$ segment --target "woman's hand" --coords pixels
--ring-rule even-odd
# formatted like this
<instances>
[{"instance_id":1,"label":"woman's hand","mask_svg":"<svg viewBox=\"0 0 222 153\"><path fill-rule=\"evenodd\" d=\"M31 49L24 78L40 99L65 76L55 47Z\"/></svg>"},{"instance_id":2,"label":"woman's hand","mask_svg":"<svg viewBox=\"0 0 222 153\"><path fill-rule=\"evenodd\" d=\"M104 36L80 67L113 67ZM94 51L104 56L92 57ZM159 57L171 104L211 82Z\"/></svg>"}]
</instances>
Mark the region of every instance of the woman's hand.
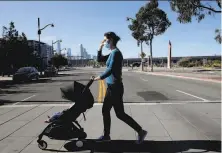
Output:
<instances>
[{"instance_id":1,"label":"woman's hand","mask_svg":"<svg viewBox=\"0 0 222 153\"><path fill-rule=\"evenodd\" d=\"M98 76L94 78L92 76L91 79L93 79L95 81L102 79L99 77L101 76Z\"/></svg>"},{"instance_id":2,"label":"woman's hand","mask_svg":"<svg viewBox=\"0 0 222 153\"><path fill-rule=\"evenodd\" d=\"M105 42L106 42L106 40L108 39L104 38L101 43L99 49L99 51L101 51L103 47Z\"/></svg>"}]
</instances>

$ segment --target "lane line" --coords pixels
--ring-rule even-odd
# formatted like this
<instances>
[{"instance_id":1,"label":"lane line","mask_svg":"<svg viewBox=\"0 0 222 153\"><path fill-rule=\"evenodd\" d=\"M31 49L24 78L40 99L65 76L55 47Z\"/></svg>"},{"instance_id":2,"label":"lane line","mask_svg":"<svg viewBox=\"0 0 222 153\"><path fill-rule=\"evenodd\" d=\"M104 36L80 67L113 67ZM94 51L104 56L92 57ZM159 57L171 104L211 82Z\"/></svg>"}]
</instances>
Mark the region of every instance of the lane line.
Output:
<instances>
[{"instance_id":1,"label":"lane line","mask_svg":"<svg viewBox=\"0 0 222 153\"><path fill-rule=\"evenodd\" d=\"M101 103L101 98L102 100L101 96L102 98L102 83L100 79L99 82L99 86L98 99L98 103Z\"/></svg>"},{"instance_id":2,"label":"lane line","mask_svg":"<svg viewBox=\"0 0 222 153\"><path fill-rule=\"evenodd\" d=\"M140 79L144 81L149 81L147 80L140 77Z\"/></svg>"},{"instance_id":3,"label":"lane line","mask_svg":"<svg viewBox=\"0 0 222 153\"><path fill-rule=\"evenodd\" d=\"M31 98L36 96L37 95L33 95L24 99L19 102L13 104L13 105L17 105L18 104Z\"/></svg>"},{"instance_id":4,"label":"lane line","mask_svg":"<svg viewBox=\"0 0 222 153\"><path fill-rule=\"evenodd\" d=\"M64 83L61 82L59 83L55 84L57 85L62 85Z\"/></svg>"},{"instance_id":5,"label":"lane line","mask_svg":"<svg viewBox=\"0 0 222 153\"><path fill-rule=\"evenodd\" d=\"M194 97L201 100L206 101L210 101L203 98L190 94L183 91L177 90L175 91L188 95L192 97Z\"/></svg>"},{"instance_id":6,"label":"lane line","mask_svg":"<svg viewBox=\"0 0 222 153\"><path fill-rule=\"evenodd\" d=\"M166 105L181 104L181 105L186 104L214 104L216 103L221 104L221 100L218 100L214 101L185 101L169 102L165 102L161 103L157 102L145 102L137 103L139 102L124 103L124 105L129 105L129 106L133 105L137 106L141 105L145 106L152 105ZM60 107L66 106L68 107L74 104L69 104L65 103L67 104L28 104L12 105L14 104L10 105L6 105L0 106L0 108L13 107L32 107L36 106L41 107L53 107L51 106ZM94 106L98 106L103 105L102 103L95 103Z\"/></svg>"},{"instance_id":7,"label":"lane line","mask_svg":"<svg viewBox=\"0 0 222 153\"><path fill-rule=\"evenodd\" d=\"M21 101L25 101L31 98L36 96L37 95L33 95L31 96L26 98Z\"/></svg>"}]
</instances>

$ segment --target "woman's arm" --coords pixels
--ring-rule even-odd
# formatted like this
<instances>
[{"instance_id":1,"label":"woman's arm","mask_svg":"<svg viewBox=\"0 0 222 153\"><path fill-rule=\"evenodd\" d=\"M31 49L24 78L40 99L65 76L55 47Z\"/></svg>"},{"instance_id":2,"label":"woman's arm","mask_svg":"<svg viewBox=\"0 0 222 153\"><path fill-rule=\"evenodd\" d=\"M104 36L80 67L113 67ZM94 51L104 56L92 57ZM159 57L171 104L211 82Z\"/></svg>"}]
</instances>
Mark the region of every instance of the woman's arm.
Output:
<instances>
[{"instance_id":1,"label":"woman's arm","mask_svg":"<svg viewBox=\"0 0 222 153\"><path fill-rule=\"evenodd\" d=\"M109 55L104 56L102 55L102 51L100 51L102 50L98 51L97 56L97 61L100 62L106 62L109 56Z\"/></svg>"},{"instance_id":2,"label":"woman's arm","mask_svg":"<svg viewBox=\"0 0 222 153\"><path fill-rule=\"evenodd\" d=\"M104 56L102 55L102 51L104 44L107 39L103 39L103 40L100 45L99 49L97 53L97 61L100 62L106 62L109 56L109 55Z\"/></svg>"}]
</instances>

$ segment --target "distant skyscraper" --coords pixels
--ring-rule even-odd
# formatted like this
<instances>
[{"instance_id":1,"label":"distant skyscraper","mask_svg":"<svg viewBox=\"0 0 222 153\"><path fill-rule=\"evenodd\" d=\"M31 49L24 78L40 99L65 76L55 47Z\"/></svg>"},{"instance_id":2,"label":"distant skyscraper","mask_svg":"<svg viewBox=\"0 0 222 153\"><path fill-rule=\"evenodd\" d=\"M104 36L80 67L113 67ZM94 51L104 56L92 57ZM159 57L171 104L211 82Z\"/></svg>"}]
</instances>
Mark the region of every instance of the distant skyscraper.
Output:
<instances>
[{"instance_id":1,"label":"distant skyscraper","mask_svg":"<svg viewBox=\"0 0 222 153\"><path fill-rule=\"evenodd\" d=\"M61 54L61 45L59 40L57 43L57 53L60 54Z\"/></svg>"},{"instance_id":2,"label":"distant skyscraper","mask_svg":"<svg viewBox=\"0 0 222 153\"><path fill-rule=\"evenodd\" d=\"M70 57L71 55L71 48L67 48L67 56Z\"/></svg>"},{"instance_id":3,"label":"distant skyscraper","mask_svg":"<svg viewBox=\"0 0 222 153\"><path fill-rule=\"evenodd\" d=\"M82 59L84 56L84 49L82 44L80 44L80 55Z\"/></svg>"},{"instance_id":4,"label":"distant skyscraper","mask_svg":"<svg viewBox=\"0 0 222 153\"><path fill-rule=\"evenodd\" d=\"M85 47L84 49L84 57L86 60L87 56L87 52Z\"/></svg>"},{"instance_id":5,"label":"distant skyscraper","mask_svg":"<svg viewBox=\"0 0 222 153\"><path fill-rule=\"evenodd\" d=\"M93 58L92 56L93 60L97 60L97 56L93 56Z\"/></svg>"}]
</instances>

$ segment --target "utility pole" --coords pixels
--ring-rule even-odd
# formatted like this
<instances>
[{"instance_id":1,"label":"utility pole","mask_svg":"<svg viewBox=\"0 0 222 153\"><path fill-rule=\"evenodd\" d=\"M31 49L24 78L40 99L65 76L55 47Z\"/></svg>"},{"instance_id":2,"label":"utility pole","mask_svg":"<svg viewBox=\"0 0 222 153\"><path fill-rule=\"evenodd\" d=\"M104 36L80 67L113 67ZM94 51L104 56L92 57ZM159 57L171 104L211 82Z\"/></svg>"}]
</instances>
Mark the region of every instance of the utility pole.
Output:
<instances>
[{"instance_id":1,"label":"utility pole","mask_svg":"<svg viewBox=\"0 0 222 153\"><path fill-rule=\"evenodd\" d=\"M38 43L39 48L40 62L41 63L40 66L40 73L42 76L43 66L43 57L41 57L42 53L41 52L41 48L40 39L41 31L45 29L45 28L49 26L54 27L54 24L48 24L44 27L41 29L40 26L40 18L38 18L38 31L39 41L39 45Z\"/></svg>"},{"instance_id":2,"label":"utility pole","mask_svg":"<svg viewBox=\"0 0 222 153\"><path fill-rule=\"evenodd\" d=\"M53 46L54 42L53 44L53 39L52 41L52 53L54 56L54 51Z\"/></svg>"},{"instance_id":3,"label":"utility pole","mask_svg":"<svg viewBox=\"0 0 222 153\"><path fill-rule=\"evenodd\" d=\"M168 55L168 59L167 68L170 69L171 69L171 63L172 49L172 45L170 40L169 42L169 46Z\"/></svg>"},{"instance_id":4,"label":"utility pole","mask_svg":"<svg viewBox=\"0 0 222 153\"><path fill-rule=\"evenodd\" d=\"M39 49L40 63L40 73L42 76L42 56L41 58L42 54L41 56L41 50L40 37L41 33L40 26L40 18L38 18L38 29L39 43L38 42Z\"/></svg>"}]
</instances>

